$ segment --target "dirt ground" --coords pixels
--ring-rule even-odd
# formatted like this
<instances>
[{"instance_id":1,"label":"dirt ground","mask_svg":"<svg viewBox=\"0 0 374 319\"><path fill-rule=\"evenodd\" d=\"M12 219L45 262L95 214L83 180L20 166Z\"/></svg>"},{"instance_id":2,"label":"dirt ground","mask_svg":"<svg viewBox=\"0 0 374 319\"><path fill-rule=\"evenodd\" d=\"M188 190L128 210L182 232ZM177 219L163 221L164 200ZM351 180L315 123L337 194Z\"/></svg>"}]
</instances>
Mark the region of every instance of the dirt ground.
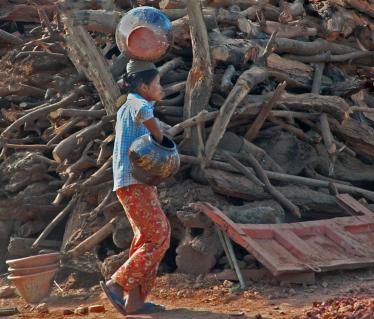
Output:
<instances>
[{"instance_id":1,"label":"dirt ground","mask_svg":"<svg viewBox=\"0 0 374 319\"><path fill-rule=\"evenodd\" d=\"M129 319L201 319L247 318L302 319L335 319L374 318L374 269L338 272L318 275L315 285L292 285L273 281L267 282L247 282L248 288L244 291L237 291L231 282L221 282L212 278L193 277L179 274L170 274L159 277L155 287L149 299L167 306L167 311L159 315L128 316ZM59 282L60 290L55 288L50 298L44 302L48 303L49 314L40 314L31 306L26 304L21 298L7 299L0 299L0 307L18 307L20 314L10 318L64 318L68 319L85 317L90 319L97 318L106 318L117 319L122 318L107 301L97 284L87 288L72 288L74 280L71 275L63 282ZM73 310L80 306L105 305L106 313L82 315L63 315L63 309L69 309Z\"/></svg>"}]
</instances>

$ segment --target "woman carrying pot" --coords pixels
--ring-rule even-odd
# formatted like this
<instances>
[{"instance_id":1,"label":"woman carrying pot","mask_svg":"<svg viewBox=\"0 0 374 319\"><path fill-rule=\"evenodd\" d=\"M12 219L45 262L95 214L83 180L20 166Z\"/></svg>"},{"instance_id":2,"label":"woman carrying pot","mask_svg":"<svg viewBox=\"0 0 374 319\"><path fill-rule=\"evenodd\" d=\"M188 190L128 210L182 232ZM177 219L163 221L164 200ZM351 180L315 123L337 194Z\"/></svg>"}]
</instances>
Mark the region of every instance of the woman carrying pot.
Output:
<instances>
[{"instance_id":1,"label":"woman carrying pot","mask_svg":"<svg viewBox=\"0 0 374 319\"><path fill-rule=\"evenodd\" d=\"M154 103L162 99L163 93L157 68L153 63L131 59L127 66L127 73L124 77L125 88L128 92L127 100L117 112L116 133L113 155L113 164L114 190L125 211L134 232L134 237L130 249L129 259L117 270L109 281L100 283L108 298L118 311L125 315L150 313L164 310L163 306L144 301L154 285L159 264L169 246L170 238L170 226L168 220L163 211L159 202L156 187L143 184L136 180L131 173L131 166L128 154L131 144L138 138L146 134L151 134L158 143L162 144L164 137L158 121L154 116L153 109Z\"/></svg>"}]
</instances>

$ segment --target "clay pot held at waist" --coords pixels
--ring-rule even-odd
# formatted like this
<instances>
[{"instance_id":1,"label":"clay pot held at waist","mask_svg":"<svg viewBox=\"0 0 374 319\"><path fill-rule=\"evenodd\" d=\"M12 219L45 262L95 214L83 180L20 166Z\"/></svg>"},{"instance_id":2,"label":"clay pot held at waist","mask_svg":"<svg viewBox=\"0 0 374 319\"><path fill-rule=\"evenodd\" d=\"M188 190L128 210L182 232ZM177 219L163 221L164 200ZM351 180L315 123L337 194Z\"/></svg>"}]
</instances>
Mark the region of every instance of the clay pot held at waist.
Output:
<instances>
[{"instance_id":1,"label":"clay pot held at waist","mask_svg":"<svg viewBox=\"0 0 374 319\"><path fill-rule=\"evenodd\" d=\"M178 171L180 164L180 158L175 144L169 137L164 137L162 145L156 142L154 138L150 135L144 135L134 141L130 147L129 152L129 156L132 170L132 174L137 181L149 185L158 185L158 184L174 174Z\"/></svg>"}]
</instances>

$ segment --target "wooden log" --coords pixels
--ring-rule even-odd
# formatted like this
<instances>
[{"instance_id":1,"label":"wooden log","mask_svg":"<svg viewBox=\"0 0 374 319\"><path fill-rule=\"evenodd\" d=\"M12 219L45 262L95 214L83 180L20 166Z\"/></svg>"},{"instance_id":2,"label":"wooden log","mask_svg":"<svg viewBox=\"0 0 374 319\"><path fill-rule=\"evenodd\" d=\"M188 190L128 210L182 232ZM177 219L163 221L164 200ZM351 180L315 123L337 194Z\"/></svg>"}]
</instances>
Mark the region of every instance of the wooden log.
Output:
<instances>
[{"instance_id":1,"label":"wooden log","mask_svg":"<svg viewBox=\"0 0 374 319\"><path fill-rule=\"evenodd\" d=\"M286 83L287 82L282 82L284 83L279 84L276 89L273 96L271 98L267 103L263 105L260 112L251 126L245 135L245 139L249 141L251 141L254 139L264 123L274 105L276 101L280 99L285 89Z\"/></svg>"},{"instance_id":2,"label":"wooden log","mask_svg":"<svg viewBox=\"0 0 374 319\"><path fill-rule=\"evenodd\" d=\"M237 26L240 19L246 19L255 20L260 13L264 16L266 20L272 20L274 21L278 19L280 12L279 8L270 4L263 2L258 2L257 4L249 7L242 11L233 11L227 10L219 6L216 10L216 16L218 24L228 25L232 25Z\"/></svg>"},{"instance_id":3,"label":"wooden log","mask_svg":"<svg viewBox=\"0 0 374 319\"><path fill-rule=\"evenodd\" d=\"M235 39L224 36L220 31L214 30L209 34L209 38L211 47L211 53L212 57L217 63L219 62L227 64L231 64L235 66L244 64L248 61L253 61L258 55L260 48L257 41L244 39Z\"/></svg>"},{"instance_id":4,"label":"wooden log","mask_svg":"<svg viewBox=\"0 0 374 319\"><path fill-rule=\"evenodd\" d=\"M25 115L18 119L9 126L1 133L1 137L5 137L9 135L13 131L19 128L27 122L35 121L36 119L41 118L47 114L51 112L60 108L68 105L75 100L85 94L85 86L81 86L75 90L67 96L60 100L60 101L44 107L31 112Z\"/></svg>"},{"instance_id":5,"label":"wooden log","mask_svg":"<svg viewBox=\"0 0 374 319\"><path fill-rule=\"evenodd\" d=\"M311 187L317 187L328 188L331 183L327 181L293 175L265 170L265 172L269 179L276 181L281 182L299 185L305 185ZM359 196L363 196L370 200L374 200L374 192L361 188L353 186L338 183L334 183L334 184L340 192L345 192L354 195ZM218 161L211 161L211 167L215 169L229 172L240 173L237 169L231 165ZM181 155L181 160L183 163L187 163L195 165L201 165L201 160L195 157L186 155Z\"/></svg>"},{"instance_id":6,"label":"wooden log","mask_svg":"<svg viewBox=\"0 0 374 319\"><path fill-rule=\"evenodd\" d=\"M60 142L53 150L52 154L54 159L61 164L67 158L75 157L86 145L90 141L101 133L105 126L112 118L111 116L107 116L102 118L102 120L87 127L81 130L76 132Z\"/></svg>"},{"instance_id":7,"label":"wooden log","mask_svg":"<svg viewBox=\"0 0 374 319\"><path fill-rule=\"evenodd\" d=\"M329 119L329 124L332 131L335 135L344 140L346 144L356 152L371 159L374 159L374 129L369 126L350 118L340 125L335 119Z\"/></svg>"},{"instance_id":8,"label":"wooden log","mask_svg":"<svg viewBox=\"0 0 374 319\"><path fill-rule=\"evenodd\" d=\"M26 221L32 219L42 218L48 220L52 219L63 207L43 204L34 203L36 204L26 203L22 202L19 198L15 200L0 200L0 221L13 220L19 220ZM13 211L11 215L9 215L9 211Z\"/></svg>"},{"instance_id":9,"label":"wooden log","mask_svg":"<svg viewBox=\"0 0 374 319\"><path fill-rule=\"evenodd\" d=\"M283 173L284 171L263 149L248 141L232 132L226 132L223 137L219 145L219 148L236 154L234 155L246 164L247 158L251 153L257 160L257 161L261 162L265 169L268 169L272 171L277 172Z\"/></svg>"},{"instance_id":10,"label":"wooden log","mask_svg":"<svg viewBox=\"0 0 374 319\"><path fill-rule=\"evenodd\" d=\"M0 89L0 97L5 97L12 94L17 95L24 96L28 96L38 98L43 98L46 92L44 89L38 88L37 87L22 83L16 83Z\"/></svg>"},{"instance_id":11,"label":"wooden log","mask_svg":"<svg viewBox=\"0 0 374 319\"><path fill-rule=\"evenodd\" d=\"M23 52L19 52L16 56L15 59L21 59L27 57L45 57L56 62L67 65L70 65L70 61L64 54L60 53L56 53L44 51L21 51Z\"/></svg>"},{"instance_id":12,"label":"wooden log","mask_svg":"<svg viewBox=\"0 0 374 319\"><path fill-rule=\"evenodd\" d=\"M50 118L54 120L60 117L77 117L96 118L100 118L104 116L106 114L105 110L91 110L71 109L59 109L56 111L52 112L49 114Z\"/></svg>"},{"instance_id":13,"label":"wooden log","mask_svg":"<svg viewBox=\"0 0 374 319\"><path fill-rule=\"evenodd\" d=\"M247 168L243 165L236 159L227 152L228 151L224 151L221 153L225 160L229 163L248 178L255 184L261 186L265 186L265 184L258 179L252 172L252 171Z\"/></svg>"},{"instance_id":14,"label":"wooden log","mask_svg":"<svg viewBox=\"0 0 374 319\"><path fill-rule=\"evenodd\" d=\"M183 91L181 91L177 96L169 99L165 99L160 101L159 104L162 105L167 106L182 105L184 101L185 92Z\"/></svg>"},{"instance_id":15,"label":"wooden log","mask_svg":"<svg viewBox=\"0 0 374 319\"><path fill-rule=\"evenodd\" d=\"M214 191L223 195L242 199L250 201L257 200L266 200L271 198L271 196L265 192L262 187L256 186L244 176L211 169L205 170L209 182ZM317 192L310 189L293 186L278 187L279 191L301 209L302 214L319 214L336 216L337 215L344 215L343 210L337 205L334 197L330 195L321 192Z\"/></svg>"},{"instance_id":16,"label":"wooden log","mask_svg":"<svg viewBox=\"0 0 374 319\"><path fill-rule=\"evenodd\" d=\"M249 154L248 160L255 171L257 175L265 185L266 190L273 196L275 200L296 217L301 219L301 215L299 207L298 207L278 190L278 189L273 186L269 180L265 172L258 161L255 158L252 154Z\"/></svg>"},{"instance_id":17,"label":"wooden log","mask_svg":"<svg viewBox=\"0 0 374 319\"><path fill-rule=\"evenodd\" d=\"M326 113L330 116L336 119L340 122L344 122L349 116L349 106L345 100L341 97L320 95L310 93L300 94L294 94L284 93L281 99L277 102L276 106L284 105L287 109L295 111L306 111L318 113ZM269 95L256 96L252 95L248 95L245 99L245 103L253 103L261 101L265 98L270 97Z\"/></svg>"},{"instance_id":18,"label":"wooden log","mask_svg":"<svg viewBox=\"0 0 374 319\"><path fill-rule=\"evenodd\" d=\"M93 2L89 0L82 0L78 2L73 0L64 0L59 3L60 8L64 10L68 10L89 9L102 9L110 11L113 11L117 9L117 7L114 0L96 0Z\"/></svg>"},{"instance_id":19,"label":"wooden log","mask_svg":"<svg viewBox=\"0 0 374 319\"><path fill-rule=\"evenodd\" d=\"M74 173L70 173L66 179L66 180L62 186L62 188L64 188L71 184L77 177L78 176ZM59 205L64 197L63 194L59 193L58 193L56 197L52 203L52 204L57 205Z\"/></svg>"},{"instance_id":20,"label":"wooden log","mask_svg":"<svg viewBox=\"0 0 374 319\"><path fill-rule=\"evenodd\" d=\"M88 153L91 148L93 144L93 141L90 141L86 146L84 149L80 158L68 167L67 166L66 172L70 174L71 173L73 173L80 174L89 169L92 168L96 167L96 160L95 160L89 156L88 157Z\"/></svg>"},{"instance_id":21,"label":"wooden log","mask_svg":"<svg viewBox=\"0 0 374 319\"><path fill-rule=\"evenodd\" d=\"M222 77L221 84L221 88L222 92L229 93L233 87L235 85L232 83L232 79L236 72L235 68L233 65L229 65L225 71Z\"/></svg>"},{"instance_id":22,"label":"wooden log","mask_svg":"<svg viewBox=\"0 0 374 319\"><path fill-rule=\"evenodd\" d=\"M188 1L186 0L161 0L159 3L160 10L161 9L179 9L186 8Z\"/></svg>"},{"instance_id":23,"label":"wooden log","mask_svg":"<svg viewBox=\"0 0 374 319\"><path fill-rule=\"evenodd\" d=\"M77 25L81 25L85 27L88 31L93 32L98 32L110 34L114 34L117 26L122 16L120 12L114 11L110 12L105 10L77 10L73 12L73 17L74 21Z\"/></svg>"},{"instance_id":24,"label":"wooden log","mask_svg":"<svg viewBox=\"0 0 374 319\"><path fill-rule=\"evenodd\" d=\"M53 240L45 240L40 243L39 248L32 248L31 246L35 239L33 238L11 237L9 242L8 249L8 254L13 257L18 257L20 258L34 255L38 253L40 249L47 249L51 250L58 251L61 245L61 241Z\"/></svg>"},{"instance_id":25,"label":"wooden log","mask_svg":"<svg viewBox=\"0 0 374 319\"><path fill-rule=\"evenodd\" d=\"M0 20L8 21L21 22L36 23L40 23L40 18L38 13L38 9L42 8L46 12L48 17L51 19L53 18L53 15L56 11L56 6L53 4L39 4L38 6L23 4L14 4L8 5L4 4L6 5L1 5L0 10Z\"/></svg>"},{"instance_id":26,"label":"wooden log","mask_svg":"<svg viewBox=\"0 0 374 319\"><path fill-rule=\"evenodd\" d=\"M108 136L100 143L100 149L99 154L97 158L96 164L99 166L103 165L107 159L111 156L112 152L112 150L109 146L109 144L114 142L114 134L112 134Z\"/></svg>"},{"instance_id":27,"label":"wooden log","mask_svg":"<svg viewBox=\"0 0 374 319\"><path fill-rule=\"evenodd\" d=\"M237 5L241 7L242 8L247 8L250 6L256 5L258 2L255 0L207 0L206 3L207 6L216 7L228 7L233 5ZM269 3L269 1L265 0L267 1L262 1L265 3Z\"/></svg>"},{"instance_id":28,"label":"wooden log","mask_svg":"<svg viewBox=\"0 0 374 319\"><path fill-rule=\"evenodd\" d=\"M112 176L112 171L110 167L112 163L112 156L110 156L104 164L93 174L87 179L83 182L79 182L73 183L59 190L59 194L70 195L74 194L77 191L84 189L91 186L95 186L99 183L106 179L107 177L111 178Z\"/></svg>"},{"instance_id":29,"label":"wooden log","mask_svg":"<svg viewBox=\"0 0 374 319\"><path fill-rule=\"evenodd\" d=\"M214 72L210 54L207 29L205 24L200 1L198 0L190 0L187 4L187 9L189 17L193 54L193 60L191 69L187 80L186 91L184 106L184 118L187 119L197 114L202 110L207 109L212 89L213 74ZM202 156L204 151L204 133L203 126L197 125L198 126L186 131L186 138L191 138L193 146L193 152L199 156Z\"/></svg>"},{"instance_id":30,"label":"wooden log","mask_svg":"<svg viewBox=\"0 0 374 319\"><path fill-rule=\"evenodd\" d=\"M297 19L300 18L304 17L306 14L304 7L304 0L296 0L291 4L285 1L282 4L282 11L279 16L279 21L282 23L288 23Z\"/></svg>"},{"instance_id":31,"label":"wooden log","mask_svg":"<svg viewBox=\"0 0 374 319\"><path fill-rule=\"evenodd\" d=\"M211 160L220 141L225 132L226 128L229 123L232 116L235 110L238 105L256 84L263 82L267 77L267 71L263 68L255 66L252 67L241 75L229 95L220 109L219 114L215 120L212 130L210 133L205 146L205 152L206 160L209 161Z\"/></svg>"},{"instance_id":32,"label":"wooden log","mask_svg":"<svg viewBox=\"0 0 374 319\"><path fill-rule=\"evenodd\" d=\"M165 96L166 97L167 97L174 94L179 93L183 91L185 91L185 89L187 85L186 81L184 81L182 82L176 83L168 85L163 88L163 92Z\"/></svg>"},{"instance_id":33,"label":"wooden log","mask_svg":"<svg viewBox=\"0 0 374 319\"><path fill-rule=\"evenodd\" d=\"M50 145L55 143L59 141L63 136L77 125L77 124L83 119L79 117L74 119L73 119L66 123L65 123L60 127L55 130L57 134L48 141L47 145ZM90 107L88 111L96 111L102 107L102 106L101 102L97 103L91 107ZM51 117L51 113L54 114L52 111L50 114Z\"/></svg>"},{"instance_id":34,"label":"wooden log","mask_svg":"<svg viewBox=\"0 0 374 319\"><path fill-rule=\"evenodd\" d=\"M361 0L334 0L331 2L340 6L353 8L365 14L366 14L372 18L374 18L374 10L373 5L371 1Z\"/></svg>"},{"instance_id":35,"label":"wooden log","mask_svg":"<svg viewBox=\"0 0 374 319\"><path fill-rule=\"evenodd\" d=\"M69 254L77 256L85 252L90 250L99 243L110 235L112 234L114 225L117 221L118 218L114 218L111 220L96 232L90 236L78 245L72 249L68 251L68 255Z\"/></svg>"},{"instance_id":36,"label":"wooden log","mask_svg":"<svg viewBox=\"0 0 374 319\"><path fill-rule=\"evenodd\" d=\"M278 22L272 21L264 21L261 25L263 31L268 34L271 35L274 31L278 30L278 36L281 38L289 38L287 39L302 37L313 37L317 35L317 29L313 27L307 27L300 25L293 25L283 24Z\"/></svg>"},{"instance_id":37,"label":"wooden log","mask_svg":"<svg viewBox=\"0 0 374 319\"><path fill-rule=\"evenodd\" d=\"M0 29L0 40L1 42L5 42L12 45L20 45L24 44L24 41L20 38L12 34Z\"/></svg>"},{"instance_id":38,"label":"wooden log","mask_svg":"<svg viewBox=\"0 0 374 319\"><path fill-rule=\"evenodd\" d=\"M84 73L94 84L97 90L108 115L117 113L115 106L118 98L121 94L120 90L110 71L108 64L99 50L96 46L92 38L83 26L75 26L72 17L71 13L65 10L63 13L62 17L67 31L65 36L69 55L70 58L78 70Z\"/></svg>"},{"instance_id":39,"label":"wooden log","mask_svg":"<svg viewBox=\"0 0 374 319\"><path fill-rule=\"evenodd\" d=\"M65 208L51 221L38 237L32 245L32 248L37 248L40 244L51 232L70 212L73 206L76 202L77 197L73 197Z\"/></svg>"},{"instance_id":40,"label":"wooden log","mask_svg":"<svg viewBox=\"0 0 374 319\"><path fill-rule=\"evenodd\" d=\"M39 151L47 151L52 149L57 145L47 145L39 144L29 145L13 144L7 143L3 143L2 146L5 149L9 149L9 148L17 150Z\"/></svg>"},{"instance_id":41,"label":"wooden log","mask_svg":"<svg viewBox=\"0 0 374 319\"><path fill-rule=\"evenodd\" d=\"M8 252L8 245L11 234L13 232L14 226L14 221L12 220L9 220L5 221L0 221L0 271L6 271L6 266L5 262L7 258Z\"/></svg>"},{"instance_id":42,"label":"wooden log","mask_svg":"<svg viewBox=\"0 0 374 319\"><path fill-rule=\"evenodd\" d=\"M285 55L286 58L291 59L297 60L303 62L311 63L334 62L345 62L349 60L361 59L366 57L370 57L374 56L374 52L372 51L356 51L358 52L346 53L348 54L333 55L329 52L327 52L311 56L293 55ZM355 62L357 63L361 63L361 60L357 61Z\"/></svg>"},{"instance_id":43,"label":"wooden log","mask_svg":"<svg viewBox=\"0 0 374 319\"><path fill-rule=\"evenodd\" d=\"M287 123L281 119L272 117L269 117L269 120L275 124L279 126L283 129L293 134L301 140L311 144L315 143L316 141L312 138L306 134L305 134L303 130L289 123Z\"/></svg>"},{"instance_id":44,"label":"wooden log","mask_svg":"<svg viewBox=\"0 0 374 319\"><path fill-rule=\"evenodd\" d=\"M326 41L320 38L310 42L300 41L291 39L283 38L278 38L274 41L276 42L275 48L275 52L280 53L291 53L297 55L302 55L307 56L319 54L323 52L329 51L333 54L337 54L337 55L350 53L358 51L351 47L344 45Z\"/></svg>"},{"instance_id":45,"label":"wooden log","mask_svg":"<svg viewBox=\"0 0 374 319\"><path fill-rule=\"evenodd\" d=\"M159 74L161 78L166 75L169 71L174 70L179 67L184 66L184 62L182 58L181 57L177 57L163 64L162 66L158 67Z\"/></svg>"},{"instance_id":46,"label":"wooden log","mask_svg":"<svg viewBox=\"0 0 374 319\"><path fill-rule=\"evenodd\" d=\"M173 21L177 20L187 15L187 9L185 8L181 9L162 9L162 12L167 15L170 20Z\"/></svg>"},{"instance_id":47,"label":"wooden log","mask_svg":"<svg viewBox=\"0 0 374 319\"><path fill-rule=\"evenodd\" d=\"M336 151L336 146L334 142L333 138L329 125L328 118L326 113L322 113L320 119L320 123L323 140L327 150L330 155L334 154Z\"/></svg>"}]
</instances>

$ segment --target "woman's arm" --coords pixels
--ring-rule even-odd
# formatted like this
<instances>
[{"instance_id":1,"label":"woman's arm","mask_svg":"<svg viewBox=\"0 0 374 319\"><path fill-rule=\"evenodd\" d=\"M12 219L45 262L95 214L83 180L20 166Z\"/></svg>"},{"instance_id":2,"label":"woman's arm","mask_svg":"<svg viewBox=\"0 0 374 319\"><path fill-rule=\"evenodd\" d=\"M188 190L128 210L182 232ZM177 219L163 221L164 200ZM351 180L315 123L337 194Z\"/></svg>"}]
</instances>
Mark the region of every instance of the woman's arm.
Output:
<instances>
[{"instance_id":1,"label":"woman's arm","mask_svg":"<svg viewBox=\"0 0 374 319\"><path fill-rule=\"evenodd\" d=\"M158 142L159 143L161 144L163 140L163 135L159 122L156 118L154 118L154 117L150 119L143 122L143 123L145 126Z\"/></svg>"}]
</instances>

